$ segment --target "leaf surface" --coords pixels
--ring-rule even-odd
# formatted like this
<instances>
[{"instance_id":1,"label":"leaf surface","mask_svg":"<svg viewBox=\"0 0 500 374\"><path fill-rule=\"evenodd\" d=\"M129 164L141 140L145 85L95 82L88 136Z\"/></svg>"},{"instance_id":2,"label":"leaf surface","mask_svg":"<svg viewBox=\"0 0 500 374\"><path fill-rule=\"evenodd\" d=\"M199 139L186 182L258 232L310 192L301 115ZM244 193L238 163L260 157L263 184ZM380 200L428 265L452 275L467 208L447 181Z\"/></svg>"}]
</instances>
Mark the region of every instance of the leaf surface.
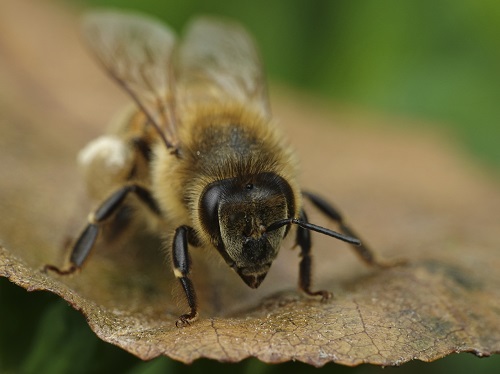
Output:
<instances>
[{"instance_id":1,"label":"leaf surface","mask_svg":"<svg viewBox=\"0 0 500 374\"><path fill-rule=\"evenodd\" d=\"M382 259L407 259L406 265L381 270L366 268L345 244L314 235L314 287L332 291L335 298L324 304L297 291L298 251L287 241L266 279L258 290L251 290L213 254L193 251L193 278L200 300L201 319L188 328L175 328L175 319L187 309L159 240L141 232L132 240L112 246L100 244L82 272L68 278L39 272L44 263L63 264L67 238L77 235L93 205L87 200L74 158L80 147L103 131L110 115L128 101L97 68L78 42L75 17L48 3L5 0L0 7L0 153L2 175L0 179L0 275L29 290L44 290L56 293L84 314L96 335L146 360L163 354L186 363L201 357L232 362L253 356L270 363L297 360L319 366L331 361L347 365L363 364L398 365L413 359L431 361L454 352L470 351L482 356L500 352L500 265L498 227L500 220L499 182L462 156L443 135L408 129L404 119L369 118L343 110L331 111L309 103L305 98L282 93L272 100L276 116L301 160L303 186L333 200ZM310 221L325 226L330 224L308 205Z\"/></svg>"}]
</instances>

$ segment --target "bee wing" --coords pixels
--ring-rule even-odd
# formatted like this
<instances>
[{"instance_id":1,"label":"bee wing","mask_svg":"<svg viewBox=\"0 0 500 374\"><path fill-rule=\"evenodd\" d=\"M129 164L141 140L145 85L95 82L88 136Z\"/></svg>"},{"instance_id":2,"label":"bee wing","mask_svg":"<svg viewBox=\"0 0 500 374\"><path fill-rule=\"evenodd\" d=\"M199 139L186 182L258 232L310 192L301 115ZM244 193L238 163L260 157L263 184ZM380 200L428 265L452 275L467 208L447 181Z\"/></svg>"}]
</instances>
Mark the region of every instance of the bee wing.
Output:
<instances>
[{"instance_id":1,"label":"bee wing","mask_svg":"<svg viewBox=\"0 0 500 374\"><path fill-rule=\"evenodd\" d=\"M90 48L109 74L124 88L142 110L151 124L155 126L168 147L173 147L176 143L176 120L175 116L171 56L176 40L175 33L162 23L153 18L130 12L108 10L92 12L85 16L83 22L83 34Z\"/></svg>"},{"instance_id":2,"label":"bee wing","mask_svg":"<svg viewBox=\"0 0 500 374\"><path fill-rule=\"evenodd\" d=\"M261 59L252 38L239 24L205 16L194 19L188 26L187 30L176 54L175 66L179 101L205 100L223 102L235 100L247 104L252 104L266 116L270 116L270 108Z\"/></svg>"}]
</instances>

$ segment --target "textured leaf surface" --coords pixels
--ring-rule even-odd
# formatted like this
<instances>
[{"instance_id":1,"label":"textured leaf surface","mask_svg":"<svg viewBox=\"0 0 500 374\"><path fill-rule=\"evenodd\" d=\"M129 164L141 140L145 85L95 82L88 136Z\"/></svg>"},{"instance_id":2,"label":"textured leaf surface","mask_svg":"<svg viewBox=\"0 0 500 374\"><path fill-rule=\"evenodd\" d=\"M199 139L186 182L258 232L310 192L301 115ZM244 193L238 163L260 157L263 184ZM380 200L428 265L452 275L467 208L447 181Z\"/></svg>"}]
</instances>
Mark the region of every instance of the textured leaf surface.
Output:
<instances>
[{"instance_id":1,"label":"textured leaf surface","mask_svg":"<svg viewBox=\"0 0 500 374\"><path fill-rule=\"evenodd\" d=\"M193 253L193 279L200 298L201 319L189 328L177 329L173 323L186 306L162 251L160 240L139 234L133 241L113 246L99 246L81 274L66 278L39 272L45 263L63 263L65 240L78 233L90 209L74 160L77 150L102 131L110 115L128 101L87 56L78 42L75 18L45 3L22 1L3 1L0 7L0 153L2 175L0 179L0 275L29 290L46 290L60 295L86 316L88 323L100 338L117 345L146 360L163 354L188 363L203 356L223 361L238 361L253 355L266 362L298 360L318 366L331 361L348 365L364 363L395 365L414 359L431 361L453 352L470 351L482 356L500 352L500 265L498 227L500 220L500 198L498 181L464 159L442 136L406 130L394 120L366 118L344 111L331 112L309 104L303 97L282 97L273 101L274 112L301 158L303 186L327 196L344 211L351 222L383 259L406 258L408 264L384 270L370 269L358 261L346 244L314 236L315 286L333 291L335 297L325 304L297 292L298 254L287 242L259 290L249 290L233 272L209 253ZM323 225L329 224L309 207L311 221Z\"/></svg>"}]
</instances>

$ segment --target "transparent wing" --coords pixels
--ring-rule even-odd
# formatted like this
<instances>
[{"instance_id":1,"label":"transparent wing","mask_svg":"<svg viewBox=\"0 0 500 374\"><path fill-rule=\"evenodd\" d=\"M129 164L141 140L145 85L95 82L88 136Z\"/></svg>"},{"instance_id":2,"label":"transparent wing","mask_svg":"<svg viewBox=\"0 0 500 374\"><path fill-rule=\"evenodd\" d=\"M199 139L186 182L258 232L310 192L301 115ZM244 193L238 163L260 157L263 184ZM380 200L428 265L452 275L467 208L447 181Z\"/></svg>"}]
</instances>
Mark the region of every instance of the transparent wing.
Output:
<instances>
[{"instance_id":1,"label":"transparent wing","mask_svg":"<svg viewBox=\"0 0 500 374\"><path fill-rule=\"evenodd\" d=\"M270 116L269 103L261 59L251 36L238 24L216 18L200 17L193 20L188 26L182 41L176 53L175 65L178 93L180 101L199 100L235 100L253 105L265 115Z\"/></svg>"},{"instance_id":2,"label":"transparent wing","mask_svg":"<svg viewBox=\"0 0 500 374\"><path fill-rule=\"evenodd\" d=\"M176 124L171 61L172 51L176 41L175 34L167 26L153 18L130 12L109 10L93 12L86 15L83 21L83 31L85 39L93 52L109 74L124 88L143 111L152 125L156 126L167 147L174 147L177 141L176 134Z\"/></svg>"}]
</instances>

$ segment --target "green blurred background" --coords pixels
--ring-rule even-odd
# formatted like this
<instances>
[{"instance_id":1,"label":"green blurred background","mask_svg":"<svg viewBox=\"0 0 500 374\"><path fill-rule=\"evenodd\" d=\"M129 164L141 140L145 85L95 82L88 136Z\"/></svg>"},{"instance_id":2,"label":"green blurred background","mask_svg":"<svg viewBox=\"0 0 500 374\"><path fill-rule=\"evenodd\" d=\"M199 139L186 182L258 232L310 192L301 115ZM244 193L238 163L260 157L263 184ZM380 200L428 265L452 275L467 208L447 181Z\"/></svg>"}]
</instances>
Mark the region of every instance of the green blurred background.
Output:
<instances>
[{"instance_id":1,"label":"green blurred background","mask_svg":"<svg viewBox=\"0 0 500 374\"><path fill-rule=\"evenodd\" d=\"M161 18L179 31L192 15L203 13L219 14L236 19L243 23L256 38L264 58L267 72L272 81L296 87L349 106L356 106L368 111L401 115L450 128L451 132L475 155L491 165L500 166L500 3L496 0L386 0L337 1L333 0L264 0L242 1L220 0L184 0L180 1L156 0L65 0L83 6L109 6L140 9Z\"/></svg>"},{"instance_id":2,"label":"green blurred background","mask_svg":"<svg viewBox=\"0 0 500 374\"><path fill-rule=\"evenodd\" d=\"M258 40L270 80L322 97L322 101L383 115L388 114L417 119L429 126L441 126L477 159L490 166L493 173L498 175L500 161L500 2L493 0L421 0L393 1L263 0L245 1L223 0L214 1L192 0L175 1L157 0L57 0L75 7L112 6L139 9L159 16L179 31L192 15L202 13L219 14L240 20ZM266 365L252 359L236 364L220 364L207 360L200 360L189 367L165 358L143 362L117 348L98 340L85 323L84 318L56 296L46 293L30 294L0 278L0 373L129 373L204 372L208 371L249 373L312 372L318 370L299 363ZM500 355L481 360L467 353L449 357L430 364L411 362L398 369L384 369L390 372L441 372L448 370L457 373L488 373L500 370ZM381 368L364 365L352 369L330 364L319 370L325 372L367 373L380 372ZM19 316L13 322L9 316Z\"/></svg>"}]
</instances>

